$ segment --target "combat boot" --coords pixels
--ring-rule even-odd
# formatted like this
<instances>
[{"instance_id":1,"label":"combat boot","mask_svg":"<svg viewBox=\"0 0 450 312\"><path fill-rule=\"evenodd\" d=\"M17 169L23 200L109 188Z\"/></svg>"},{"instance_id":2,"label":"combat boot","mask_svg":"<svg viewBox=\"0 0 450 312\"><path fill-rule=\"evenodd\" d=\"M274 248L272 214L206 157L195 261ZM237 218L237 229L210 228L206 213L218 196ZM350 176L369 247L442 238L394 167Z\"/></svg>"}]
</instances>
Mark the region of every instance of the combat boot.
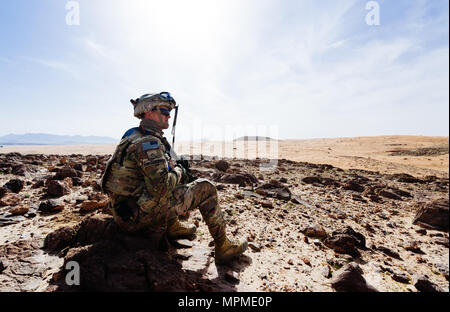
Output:
<instances>
[{"instance_id":1,"label":"combat boot","mask_svg":"<svg viewBox=\"0 0 450 312\"><path fill-rule=\"evenodd\" d=\"M247 249L248 243L246 239L240 241L230 240L226 238L221 242L215 242L215 262L218 264L224 264L230 261L233 257L241 255Z\"/></svg>"},{"instance_id":2,"label":"combat boot","mask_svg":"<svg viewBox=\"0 0 450 312\"><path fill-rule=\"evenodd\" d=\"M195 225L187 226L184 225L179 222L177 218L175 220L168 223L167 230L167 235L170 240L173 240L181 238L193 238L197 229Z\"/></svg>"}]
</instances>

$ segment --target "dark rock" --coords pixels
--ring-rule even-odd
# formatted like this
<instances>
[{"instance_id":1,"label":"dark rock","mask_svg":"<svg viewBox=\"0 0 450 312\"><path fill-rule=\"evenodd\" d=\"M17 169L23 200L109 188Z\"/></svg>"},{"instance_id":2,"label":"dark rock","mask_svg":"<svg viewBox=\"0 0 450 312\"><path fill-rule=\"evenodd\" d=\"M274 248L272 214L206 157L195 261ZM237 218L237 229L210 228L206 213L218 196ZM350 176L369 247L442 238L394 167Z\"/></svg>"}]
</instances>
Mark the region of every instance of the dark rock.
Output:
<instances>
[{"instance_id":1,"label":"dark rock","mask_svg":"<svg viewBox=\"0 0 450 312\"><path fill-rule=\"evenodd\" d=\"M36 213L32 212L31 212L26 215L24 216L27 218L31 218L29 219L36 217Z\"/></svg>"},{"instance_id":2,"label":"dark rock","mask_svg":"<svg viewBox=\"0 0 450 312\"><path fill-rule=\"evenodd\" d=\"M402 272L398 272L394 271L393 273L392 271L392 278L393 280L401 283L408 284L410 283L410 278L407 274Z\"/></svg>"},{"instance_id":3,"label":"dark rock","mask_svg":"<svg viewBox=\"0 0 450 312\"><path fill-rule=\"evenodd\" d=\"M413 276L413 283L417 290L421 292L443 292L443 290L438 286L430 281L429 280L429 279L424 276L417 274Z\"/></svg>"},{"instance_id":4,"label":"dark rock","mask_svg":"<svg viewBox=\"0 0 450 312\"><path fill-rule=\"evenodd\" d=\"M0 198L1 198L9 191L8 189L4 187L0 187Z\"/></svg>"},{"instance_id":5,"label":"dark rock","mask_svg":"<svg viewBox=\"0 0 450 312\"><path fill-rule=\"evenodd\" d=\"M376 247L376 250L380 251L389 256L396 259L401 260L402 260L399 254L396 252L388 248L383 246L378 246L380 247Z\"/></svg>"},{"instance_id":6,"label":"dark rock","mask_svg":"<svg viewBox=\"0 0 450 312\"><path fill-rule=\"evenodd\" d=\"M417 178L416 178L411 175L405 173L401 173L399 174L393 174L393 178L397 180L398 182L409 183L422 183L425 182L421 180Z\"/></svg>"},{"instance_id":7,"label":"dark rock","mask_svg":"<svg viewBox=\"0 0 450 312\"><path fill-rule=\"evenodd\" d=\"M448 197L446 198L442 198L420 206L413 221L413 223L424 227L438 230L449 231L449 201Z\"/></svg>"},{"instance_id":8,"label":"dark rock","mask_svg":"<svg viewBox=\"0 0 450 312\"><path fill-rule=\"evenodd\" d=\"M226 172L230 167L229 163L227 161L223 160L220 160L215 163L215 167L219 170L223 172Z\"/></svg>"},{"instance_id":9,"label":"dark rock","mask_svg":"<svg viewBox=\"0 0 450 312\"><path fill-rule=\"evenodd\" d=\"M408 192L400 189L394 188L390 188L391 191L395 194L402 197L412 198L413 196Z\"/></svg>"},{"instance_id":10,"label":"dark rock","mask_svg":"<svg viewBox=\"0 0 450 312\"><path fill-rule=\"evenodd\" d=\"M300 204L301 202L301 200L299 196L292 194L291 195L291 202L296 204Z\"/></svg>"},{"instance_id":11,"label":"dark rock","mask_svg":"<svg viewBox=\"0 0 450 312\"><path fill-rule=\"evenodd\" d=\"M261 246L253 242L249 242L248 244L248 248L249 246L253 251L258 252L261 250Z\"/></svg>"},{"instance_id":12,"label":"dark rock","mask_svg":"<svg viewBox=\"0 0 450 312\"><path fill-rule=\"evenodd\" d=\"M0 275L8 266L8 262L5 260L0 260Z\"/></svg>"},{"instance_id":13,"label":"dark rock","mask_svg":"<svg viewBox=\"0 0 450 312\"><path fill-rule=\"evenodd\" d=\"M424 254L424 253L420 248L417 242L415 241L410 241L406 243L404 247L406 251L407 250L410 251L414 253L420 254Z\"/></svg>"},{"instance_id":14,"label":"dark rock","mask_svg":"<svg viewBox=\"0 0 450 312\"><path fill-rule=\"evenodd\" d=\"M376 194L368 194L367 198L368 197L371 201L378 203L382 203L383 201L381 197Z\"/></svg>"},{"instance_id":15,"label":"dark rock","mask_svg":"<svg viewBox=\"0 0 450 312\"><path fill-rule=\"evenodd\" d=\"M350 263L335 272L335 277L332 279L331 284L334 289L340 292L378 292L375 288L368 284L362 275L363 273L359 266L355 263Z\"/></svg>"},{"instance_id":16,"label":"dark rock","mask_svg":"<svg viewBox=\"0 0 450 312\"><path fill-rule=\"evenodd\" d=\"M41 180L36 181L34 184L32 184L31 188L34 189L36 189L44 186L45 185L45 181L41 179Z\"/></svg>"},{"instance_id":17,"label":"dark rock","mask_svg":"<svg viewBox=\"0 0 450 312\"><path fill-rule=\"evenodd\" d=\"M334 250L335 252L339 253L348 254L352 256L356 257L360 256L360 254L356 247L357 242L356 241L356 240L353 236L345 234L338 234L331 237L325 239L323 243L327 247Z\"/></svg>"},{"instance_id":18,"label":"dark rock","mask_svg":"<svg viewBox=\"0 0 450 312\"><path fill-rule=\"evenodd\" d=\"M341 234L349 235L353 237L355 241L355 246L361 249L366 249L366 240L364 235L360 233L355 231L349 226L345 227L347 228L341 230L335 231L332 234L332 235Z\"/></svg>"},{"instance_id":19,"label":"dark rock","mask_svg":"<svg viewBox=\"0 0 450 312\"><path fill-rule=\"evenodd\" d=\"M272 180L268 183L266 183L256 188L255 191L258 194L263 196L275 198L287 201L291 199L291 194L290 190L279 182L274 180Z\"/></svg>"},{"instance_id":20,"label":"dark rock","mask_svg":"<svg viewBox=\"0 0 450 312\"><path fill-rule=\"evenodd\" d=\"M271 201L267 200L263 201L258 201L256 202L262 206L262 207L267 208L273 208L273 205Z\"/></svg>"},{"instance_id":21,"label":"dark rock","mask_svg":"<svg viewBox=\"0 0 450 312\"><path fill-rule=\"evenodd\" d=\"M352 194L352 199L359 202L366 203L367 203L367 200L360 195L358 194Z\"/></svg>"},{"instance_id":22,"label":"dark rock","mask_svg":"<svg viewBox=\"0 0 450 312\"><path fill-rule=\"evenodd\" d=\"M79 177L81 176L79 172L76 171L76 170L69 166L65 166L56 173L54 177L55 180L63 180L68 177L71 178L75 177Z\"/></svg>"},{"instance_id":23,"label":"dark rock","mask_svg":"<svg viewBox=\"0 0 450 312\"><path fill-rule=\"evenodd\" d=\"M69 246L74 242L77 232L77 227L73 227L65 226L53 232L48 234L45 238L44 243L44 247L52 251L57 251Z\"/></svg>"},{"instance_id":24,"label":"dark rock","mask_svg":"<svg viewBox=\"0 0 450 312\"><path fill-rule=\"evenodd\" d=\"M18 193L23 189L24 185L24 181L19 179L13 179L9 181L2 187L4 187L8 189L12 192L14 193Z\"/></svg>"},{"instance_id":25,"label":"dark rock","mask_svg":"<svg viewBox=\"0 0 450 312\"><path fill-rule=\"evenodd\" d=\"M97 214L83 220L80 224L77 237L78 242L83 245L91 244L99 241L103 239L112 239L116 234L119 230L118 226L114 221L112 216L104 214Z\"/></svg>"},{"instance_id":26,"label":"dark rock","mask_svg":"<svg viewBox=\"0 0 450 312\"><path fill-rule=\"evenodd\" d=\"M361 185L355 181L349 181L343 185L343 189L348 190L350 190L355 191L360 193L364 191L365 187Z\"/></svg>"},{"instance_id":27,"label":"dark rock","mask_svg":"<svg viewBox=\"0 0 450 312\"><path fill-rule=\"evenodd\" d=\"M36 170L34 170L30 168L32 167L21 164L17 164L12 166L11 174L21 176L25 176L35 171Z\"/></svg>"},{"instance_id":28,"label":"dark rock","mask_svg":"<svg viewBox=\"0 0 450 312\"><path fill-rule=\"evenodd\" d=\"M83 168L81 163L77 163L73 164L72 168L73 166L73 170L74 169L81 172L83 171Z\"/></svg>"},{"instance_id":29,"label":"dark rock","mask_svg":"<svg viewBox=\"0 0 450 312\"><path fill-rule=\"evenodd\" d=\"M427 233L428 232L424 229L416 229L415 231L420 234L422 235L426 235Z\"/></svg>"},{"instance_id":30,"label":"dark rock","mask_svg":"<svg viewBox=\"0 0 450 312\"><path fill-rule=\"evenodd\" d=\"M327 236L327 234L325 230L322 226L318 224L314 224L314 225L306 227L306 228L300 230L300 232L304 234L309 237L326 238Z\"/></svg>"},{"instance_id":31,"label":"dark rock","mask_svg":"<svg viewBox=\"0 0 450 312\"><path fill-rule=\"evenodd\" d=\"M377 195L387 198L401 201L402 200L401 196L398 195L385 189L380 189L377 191Z\"/></svg>"},{"instance_id":32,"label":"dark rock","mask_svg":"<svg viewBox=\"0 0 450 312\"><path fill-rule=\"evenodd\" d=\"M333 179L324 177L314 176L310 176L302 179L303 182L307 184L318 184L326 186L333 186L337 187L341 184L337 181Z\"/></svg>"},{"instance_id":33,"label":"dark rock","mask_svg":"<svg viewBox=\"0 0 450 312\"><path fill-rule=\"evenodd\" d=\"M449 248L449 238L443 237L435 237L437 238L433 238L435 239L433 240L435 244L438 244L443 246Z\"/></svg>"},{"instance_id":34,"label":"dark rock","mask_svg":"<svg viewBox=\"0 0 450 312\"><path fill-rule=\"evenodd\" d=\"M47 186L47 195L50 197L58 198L67 194L71 191L70 190L66 183L56 180L50 180Z\"/></svg>"},{"instance_id":35,"label":"dark rock","mask_svg":"<svg viewBox=\"0 0 450 312\"><path fill-rule=\"evenodd\" d=\"M81 186L82 184L83 183L81 178L77 177L72 177L71 180L72 178L72 182L73 186Z\"/></svg>"},{"instance_id":36,"label":"dark rock","mask_svg":"<svg viewBox=\"0 0 450 312\"><path fill-rule=\"evenodd\" d=\"M61 201L53 199L51 199L40 203L38 210L45 213L52 213L61 211L64 209L64 205Z\"/></svg>"},{"instance_id":37,"label":"dark rock","mask_svg":"<svg viewBox=\"0 0 450 312\"><path fill-rule=\"evenodd\" d=\"M257 182L256 177L254 181L252 177L250 174L225 174L221 176L214 175L213 178L217 182L227 183L232 184L237 184L242 187L244 187L250 185Z\"/></svg>"},{"instance_id":38,"label":"dark rock","mask_svg":"<svg viewBox=\"0 0 450 312\"><path fill-rule=\"evenodd\" d=\"M231 271L227 271L224 276L225 280L226 280L231 283L235 284L239 282L239 274L237 272Z\"/></svg>"},{"instance_id":39,"label":"dark rock","mask_svg":"<svg viewBox=\"0 0 450 312\"><path fill-rule=\"evenodd\" d=\"M316 176L308 176L310 177L306 177L302 179L303 182L307 184L321 184L321 178Z\"/></svg>"},{"instance_id":40,"label":"dark rock","mask_svg":"<svg viewBox=\"0 0 450 312\"><path fill-rule=\"evenodd\" d=\"M287 179L283 177L282 179L281 177L279 181L282 183L287 183Z\"/></svg>"},{"instance_id":41,"label":"dark rock","mask_svg":"<svg viewBox=\"0 0 450 312\"><path fill-rule=\"evenodd\" d=\"M57 291L79 290L84 291L153 291L157 292L168 291L224 291L232 289L229 285L224 288L226 284L205 279L200 272L184 270L181 264L167 253L159 250L153 245L156 241L145 232L133 233L127 233L120 231L113 220L112 216L97 214L87 218L81 223L73 241L68 247L61 270L56 274L51 286ZM68 286L63 278L66 274L65 265L71 261L77 261L80 267L80 286ZM70 241L73 233L70 229L67 233L65 242Z\"/></svg>"},{"instance_id":42,"label":"dark rock","mask_svg":"<svg viewBox=\"0 0 450 312\"><path fill-rule=\"evenodd\" d=\"M91 155L86 157L86 164L92 166L96 166L98 163L98 158L95 156L94 156Z\"/></svg>"}]
</instances>

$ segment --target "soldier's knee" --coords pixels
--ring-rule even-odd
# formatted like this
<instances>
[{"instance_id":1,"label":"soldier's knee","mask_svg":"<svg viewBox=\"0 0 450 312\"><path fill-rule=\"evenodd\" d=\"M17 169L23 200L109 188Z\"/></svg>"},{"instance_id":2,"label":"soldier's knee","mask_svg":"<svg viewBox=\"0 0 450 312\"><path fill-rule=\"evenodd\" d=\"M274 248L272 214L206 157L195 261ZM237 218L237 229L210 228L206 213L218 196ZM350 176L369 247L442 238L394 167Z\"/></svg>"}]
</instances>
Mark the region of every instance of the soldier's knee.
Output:
<instances>
[{"instance_id":1,"label":"soldier's knee","mask_svg":"<svg viewBox=\"0 0 450 312\"><path fill-rule=\"evenodd\" d=\"M217 189L215 185L207 179L201 178L200 178L195 181L199 188L204 192L212 195L217 194Z\"/></svg>"}]
</instances>

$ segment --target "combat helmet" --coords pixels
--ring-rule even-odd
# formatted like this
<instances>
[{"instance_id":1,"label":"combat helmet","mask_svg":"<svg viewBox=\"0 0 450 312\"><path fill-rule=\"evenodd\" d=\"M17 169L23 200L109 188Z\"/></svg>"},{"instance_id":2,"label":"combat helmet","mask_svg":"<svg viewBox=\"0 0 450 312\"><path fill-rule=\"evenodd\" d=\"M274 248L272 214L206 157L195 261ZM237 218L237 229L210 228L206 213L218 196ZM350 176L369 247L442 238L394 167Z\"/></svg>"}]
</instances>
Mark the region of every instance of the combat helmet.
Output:
<instances>
[{"instance_id":1,"label":"combat helmet","mask_svg":"<svg viewBox=\"0 0 450 312\"><path fill-rule=\"evenodd\" d=\"M169 106L171 110L177 108L176 102L169 92L163 92L159 93L153 93L145 94L135 100L131 99L130 101L133 105L134 109L134 116L140 119L142 119L143 114L151 111L157 107L162 105Z\"/></svg>"},{"instance_id":2,"label":"combat helmet","mask_svg":"<svg viewBox=\"0 0 450 312\"><path fill-rule=\"evenodd\" d=\"M175 109L175 117L173 121L172 128L172 133L173 139L172 144L175 145L175 134L176 124L178 112L178 106L175 100L169 92L163 92L159 93L153 93L145 94L135 100L131 99L130 101L133 105L134 109L134 116L142 120L144 114L153 110L159 106L169 106L170 110Z\"/></svg>"}]
</instances>

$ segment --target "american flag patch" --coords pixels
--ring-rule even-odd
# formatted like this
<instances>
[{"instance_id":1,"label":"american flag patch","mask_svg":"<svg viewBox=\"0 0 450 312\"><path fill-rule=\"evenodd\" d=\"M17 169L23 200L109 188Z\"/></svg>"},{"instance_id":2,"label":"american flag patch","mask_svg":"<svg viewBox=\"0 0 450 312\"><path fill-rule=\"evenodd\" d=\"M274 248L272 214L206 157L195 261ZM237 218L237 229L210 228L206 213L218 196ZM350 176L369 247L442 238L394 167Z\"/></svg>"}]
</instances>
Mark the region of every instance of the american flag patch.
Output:
<instances>
[{"instance_id":1,"label":"american flag patch","mask_svg":"<svg viewBox=\"0 0 450 312\"><path fill-rule=\"evenodd\" d=\"M143 151L145 151L149 150L158 149L159 147L160 146L158 141L152 141L148 142L142 143L142 147Z\"/></svg>"}]
</instances>

